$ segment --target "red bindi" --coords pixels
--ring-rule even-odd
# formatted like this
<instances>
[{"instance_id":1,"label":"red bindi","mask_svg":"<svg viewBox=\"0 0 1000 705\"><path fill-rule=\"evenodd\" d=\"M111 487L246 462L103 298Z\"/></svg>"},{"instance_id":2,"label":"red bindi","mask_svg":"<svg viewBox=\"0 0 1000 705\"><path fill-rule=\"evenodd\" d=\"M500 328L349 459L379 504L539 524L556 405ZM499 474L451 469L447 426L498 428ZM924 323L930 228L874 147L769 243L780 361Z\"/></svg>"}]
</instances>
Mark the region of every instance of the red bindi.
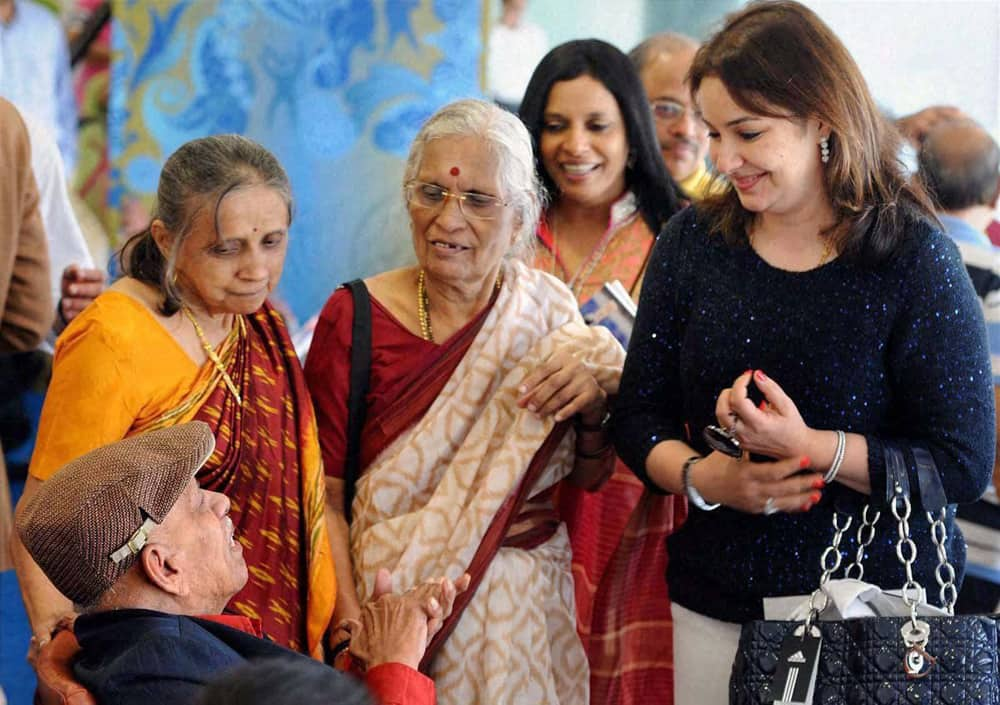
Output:
<instances>
[{"instance_id":1,"label":"red bindi","mask_svg":"<svg viewBox=\"0 0 1000 705\"><path fill-rule=\"evenodd\" d=\"M457 176L460 174L460 170L458 166L453 166L450 170L450 174L453 176Z\"/></svg>"}]
</instances>

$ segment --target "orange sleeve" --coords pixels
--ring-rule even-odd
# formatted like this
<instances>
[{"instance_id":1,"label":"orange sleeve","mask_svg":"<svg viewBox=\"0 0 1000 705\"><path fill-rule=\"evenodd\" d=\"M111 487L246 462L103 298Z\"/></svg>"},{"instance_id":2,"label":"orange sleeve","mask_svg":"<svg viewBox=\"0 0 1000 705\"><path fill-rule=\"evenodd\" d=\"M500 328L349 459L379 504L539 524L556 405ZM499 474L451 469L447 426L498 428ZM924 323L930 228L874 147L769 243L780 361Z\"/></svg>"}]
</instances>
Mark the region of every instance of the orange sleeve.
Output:
<instances>
[{"instance_id":1,"label":"orange sleeve","mask_svg":"<svg viewBox=\"0 0 1000 705\"><path fill-rule=\"evenodd\" d=\"M29 472L35 478L45 480L70 461L98 447L124 438L137 416L140 379L131 370L131 356L126 341L113 330L113 326L103 322L92 305L63 332L57 341L52 376L46 395L40 421L39 430Z\"/></svg>"},{"instance_id":2,"label":"orange sleeve","mask_svg":"<svg viewBox=\"0 0 1000 705\"><path fill-rule=\"evenodd\" d=\"M403 664L390 662L373 667L366 672L365 683L380 705L435 705L435 687L433 681L419 672Z\"/></svg>"}]
</instances>

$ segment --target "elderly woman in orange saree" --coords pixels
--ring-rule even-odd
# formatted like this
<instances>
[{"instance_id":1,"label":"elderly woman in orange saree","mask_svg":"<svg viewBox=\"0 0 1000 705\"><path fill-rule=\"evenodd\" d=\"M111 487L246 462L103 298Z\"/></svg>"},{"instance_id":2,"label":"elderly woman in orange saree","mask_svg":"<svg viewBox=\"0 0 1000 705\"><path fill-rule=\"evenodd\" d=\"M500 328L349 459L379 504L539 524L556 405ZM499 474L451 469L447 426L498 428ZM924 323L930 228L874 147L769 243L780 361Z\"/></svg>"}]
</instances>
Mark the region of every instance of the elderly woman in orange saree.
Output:
<instances>
[{"instance_id":1,"label":"elderly woman in orange saree","mask_svg":"<svg viewBox=\"0 0 1000 705\"><path fill-rule=\"evenodd\" d=\"M247 585L232 600L226 610L260 621L263 633L288 648L317 655L334 607L335 581L324 515L324 486L315 422L300 367L280 314L265 300L280 278L286 250L292 203L288 179L277 160L260 145L234 134L197 139L182 146L167 161L161 174L156 215L148 229L128 242L121 256L125 274L69 325L57 342L53 370L25 492L25 499L65 463L97 447L142 432L195 419L206 421L215 431L216 449L197 477L203 487L225 493L232 501L231 515L251 573ZM72 613L75 607L52 586L17 543L13 552L36 646L47 639L58 619Z\"/></svg>"},{"instance_id":2,"label":"elderly woman in orange saree","mask_svg":"<svg viewBox=\"0 0 1000 705\"><path fill-rule=\"evenodd\" d=\"M332 511L343 530L332 532L340 576L353 569L355 581L341 580L337 617L351 617L358 601L369 598L378 569L391 569L398 591L439 575L456 577L468 571L473 581L430 648L424 666L436 683L439 704L522 702L585 705L589 698L587 661L576 631L569 543L551 500L552 488L566 477L586 485L598 484L611 470L613 455L602 427L607 395L616 391L623 350L608 332L586 327L571 293L559 280L524 263L541 202L528 133L516 117L487 102L468 100L445 106L423 126L410 151L404 187L418 265L374 276L364 282L370 303L346 288L334 292L322 313L306 364L306 378L316 406ZM336 540L347 535L343 507L350 367L354 317L370 311L371 359L365 421L360 436L360 475L351 507L350 544Z\"/></svg>"},{"instance_id":3,"label":"elderly woman in orange saree","mask_svg":"<svg viewBox=\"0 0 1000 705\"><path fill-rule=\"evenodd\" d=\"M601 40L573 40L551 50L536 67L519 112L532 135L543 182L553 197L538 226L538 248L533 265L564 280L582 305L615 279L637 301L647 260L657 233L680 207L677 190L660 157L647 97L632 64L621 51ZM670 606L663 580L668 558L662 543L687 513L684 498L656 495L642 485L622 462L599 493L584 493L569 485L560 489L557 505L571 539L579 628L591 666L592 703L603 705L671 703L673 672Z\"/></svg>"}]
</instances>

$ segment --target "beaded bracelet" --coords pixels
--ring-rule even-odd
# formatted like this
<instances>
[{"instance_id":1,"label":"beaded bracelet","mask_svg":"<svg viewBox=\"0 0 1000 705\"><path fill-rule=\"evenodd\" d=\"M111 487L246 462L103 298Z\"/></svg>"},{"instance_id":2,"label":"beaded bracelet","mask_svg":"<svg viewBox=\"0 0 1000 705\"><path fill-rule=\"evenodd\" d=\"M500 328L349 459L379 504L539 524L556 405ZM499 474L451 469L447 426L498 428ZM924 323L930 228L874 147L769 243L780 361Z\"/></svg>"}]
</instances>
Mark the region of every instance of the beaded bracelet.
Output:
<instances>
[{"instance_id":1,"label":"beaded bracelet","mask_svg":"<svg viewBox=\"0 0 1000 705\"><path fill-rule=\"evenodd\" d=\"M830 484L836 477L839 472L845 456L846 446L846 436L845 432L841 430L837 430L837 444L834 457L830 467L823 479L824 484Z\"/></svg>"}]
</instances>

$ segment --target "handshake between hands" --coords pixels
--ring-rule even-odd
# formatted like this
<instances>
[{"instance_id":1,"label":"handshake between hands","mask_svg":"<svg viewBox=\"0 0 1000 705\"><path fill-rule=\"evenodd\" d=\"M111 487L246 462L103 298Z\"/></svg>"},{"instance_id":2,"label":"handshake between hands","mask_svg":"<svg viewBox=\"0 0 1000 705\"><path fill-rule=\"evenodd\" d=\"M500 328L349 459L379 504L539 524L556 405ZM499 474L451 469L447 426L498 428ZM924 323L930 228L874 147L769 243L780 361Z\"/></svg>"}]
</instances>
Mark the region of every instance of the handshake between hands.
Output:
<instances>
[{"instance_id":1,"label":"handshake between hands","mask_svg":"<svg viewBox=\"0 0 1000 705\"><path fill-rule=\"evenodd\" d=\"M464 573L456 582L444 577L422 583L400 594L393 593L391 572L382 568L377 574L372 598L362 605L357 619L345 619L337 627L341 635L349 635L350 641L349 649L352 661L365 668L372 668L380 664L394 662L418 669L427 647L451 613L457 596L469 588L470 576Z\"/></svg>"}]
</instances>

